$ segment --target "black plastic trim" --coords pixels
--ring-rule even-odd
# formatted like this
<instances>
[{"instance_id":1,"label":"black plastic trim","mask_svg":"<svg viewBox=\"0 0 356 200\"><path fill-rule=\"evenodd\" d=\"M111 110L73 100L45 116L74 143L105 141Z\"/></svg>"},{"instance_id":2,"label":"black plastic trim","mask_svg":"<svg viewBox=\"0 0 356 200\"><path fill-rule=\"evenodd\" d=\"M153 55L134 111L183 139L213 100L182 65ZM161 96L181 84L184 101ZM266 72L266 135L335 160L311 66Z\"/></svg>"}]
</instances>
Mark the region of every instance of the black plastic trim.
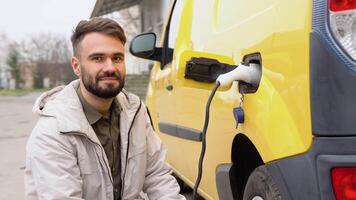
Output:
<instances>
[{"instance_id":1,"label":"black plastic trim","mask_svg":"<svg viewBox=\"0 0 356 200\"><path fill-rule=\"evenodd\" d=\"M333 167L351 166L356 167L356 150L355 146L356 142L356 137L315 137L309 151L304 154L299 155L279 160L266 164L267 168L272 175L274 180L278 187L283 200L286 199L301 200L299 199L318 200L335 200L331 184L330 171Z\"/></svg>"},{"instance_id":2,"label":"black plastic trim","mask_svg":"<svg viewBox=\"0 0 356 200\"><path fill-rule=\"evenodd\" d=\"M224 200L234 200L234 198L232 192L230 180L230 170L232 166L232 164L220 164L216 169L216 184L219 197L219 199Z\"/></svg>"},{"instance_id":3,"label":"black plastic trim","mask_svg":"<svg viewBox=\"0 0 356 200\"><path fill-rule=\"evenodd\" d=\"M339 58L334 50L328 46L318 32L312 32L310 35L310 86L311 106L312 128L313 134L320 136L356 136L356 130L355 121L356 117L356 91L354 87L356 84L356 74Z\"/></svg>"},{"instance_id":4,"label":"black plastic trim","mask_svg":"<svg viewBox=\"0 0 356 200\"><path fill-rule=\"evenodd\" d=\"M201 131L186 127L180 126L180 125L162 122L159 122L158 124L160 132L166 134L180 138L194 141L198 141L198 142L202 141L202 135Z\"/></svg>"}]
</instances>

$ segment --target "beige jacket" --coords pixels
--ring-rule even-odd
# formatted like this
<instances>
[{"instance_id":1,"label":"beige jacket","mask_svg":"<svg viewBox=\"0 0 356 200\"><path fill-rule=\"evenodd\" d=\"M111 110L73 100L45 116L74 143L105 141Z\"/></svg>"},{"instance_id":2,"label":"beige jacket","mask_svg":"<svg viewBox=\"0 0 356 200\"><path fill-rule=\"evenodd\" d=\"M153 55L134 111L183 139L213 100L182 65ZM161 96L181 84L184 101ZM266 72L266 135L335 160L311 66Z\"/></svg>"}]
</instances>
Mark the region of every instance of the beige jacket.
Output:
<instances>
[{"instance_id":1,"label":"beige jacket","mask_svg":"<svg viewBox=\"0 0 356 200\"><path fill-rule=\"evenodd\" d=\"M26 199L31 200L41 199L46 200L77 200L81 199L92 200L113 200L113 192L112 178L106 155L95 133L85 117L80 101L75 90L80 84L77 79L65 87L58 87L41 95L37 100L33 110L41 116L32 132L28 141L26 151L25 187ZM160 140L153 130L145 107L138 97L123 90L117 97L122 110L120 116L121 157L122 175L122 200L141 199L140 192L145 192L150 199L172 200L185 198L179 194L179 186L171 175L171 170L165 162L165 151Z\"/></svg>"}]
</instances>

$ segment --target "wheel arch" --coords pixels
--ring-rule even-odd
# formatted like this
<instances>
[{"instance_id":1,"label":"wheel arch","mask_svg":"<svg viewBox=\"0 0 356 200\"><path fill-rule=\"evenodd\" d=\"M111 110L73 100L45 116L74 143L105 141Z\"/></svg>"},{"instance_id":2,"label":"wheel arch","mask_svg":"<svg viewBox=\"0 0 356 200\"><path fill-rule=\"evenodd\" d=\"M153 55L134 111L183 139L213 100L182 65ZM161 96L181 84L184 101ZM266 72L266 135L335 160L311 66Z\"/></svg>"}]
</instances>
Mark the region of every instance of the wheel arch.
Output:
<instances>
[{"instance_id":1,"label":"wheel arch","mask_svg":"<svg viewBox=\"0 0 356 200\"><path fill-rule=\"evenodd\" d=\"M263 165L264 163L257 149L250 139L243 133L239 133L234 137L232 145L231 153L231 157L232 165L229 173L231 188L233 195L234 199L242 199L245 186L249 177L253 170L259 166Z\"/></svg>"}]
</instances>

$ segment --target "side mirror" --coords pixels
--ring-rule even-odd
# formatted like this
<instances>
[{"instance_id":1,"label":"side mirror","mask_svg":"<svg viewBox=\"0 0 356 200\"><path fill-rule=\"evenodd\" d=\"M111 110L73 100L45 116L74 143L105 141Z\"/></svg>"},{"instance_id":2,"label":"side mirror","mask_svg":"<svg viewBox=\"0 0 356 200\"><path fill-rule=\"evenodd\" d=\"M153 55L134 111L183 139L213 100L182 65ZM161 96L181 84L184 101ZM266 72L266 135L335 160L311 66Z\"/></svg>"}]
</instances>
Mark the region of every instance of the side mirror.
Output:
<instances>
[{"instance_id":1,"label":"side mirror","mask_svg":"<svg viewBox=\"0 0 356 200\"><path fill-rule=\"evenodd\" d=\"M156 48L155 44L156 42L156 37L155 33L144 33L139 35L134 38L133 39L130 44L130 53L134 55L135 56L146 59L160 61L162 52L162 48Z\"/></svg>"}]
</instances>

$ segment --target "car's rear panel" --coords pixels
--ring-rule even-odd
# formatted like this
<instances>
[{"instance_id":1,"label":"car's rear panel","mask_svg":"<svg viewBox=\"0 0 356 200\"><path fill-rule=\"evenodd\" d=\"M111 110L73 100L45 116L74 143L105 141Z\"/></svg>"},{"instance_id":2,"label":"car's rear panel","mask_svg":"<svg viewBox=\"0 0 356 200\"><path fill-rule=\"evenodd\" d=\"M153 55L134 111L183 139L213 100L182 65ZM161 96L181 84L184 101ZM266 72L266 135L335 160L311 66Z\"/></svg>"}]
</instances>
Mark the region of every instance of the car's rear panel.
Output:
<instances>
[{"instance_id":1,"label":"car's rear panel","mask_svg":"<svg viewBox=\"0 0 356 200\"><path fill-rule=\"evenodd\" d=\"M356 127L355 123L356 115L356 91L355 87L356 83L356 62L343 48L339 43L335 35L331 30L330 11L327 0L314 0L313 18L312 31L310 37L311 46L310 51L311 63L311 74L310 78L311 82L311 88L312 122L313 133L318 136L356 136ZM345 25L354 23L352 17L344 20ZM354 29L351 37L355 37L356 31L355 27L350 27Z\"/></svg>"}]
</instances>

